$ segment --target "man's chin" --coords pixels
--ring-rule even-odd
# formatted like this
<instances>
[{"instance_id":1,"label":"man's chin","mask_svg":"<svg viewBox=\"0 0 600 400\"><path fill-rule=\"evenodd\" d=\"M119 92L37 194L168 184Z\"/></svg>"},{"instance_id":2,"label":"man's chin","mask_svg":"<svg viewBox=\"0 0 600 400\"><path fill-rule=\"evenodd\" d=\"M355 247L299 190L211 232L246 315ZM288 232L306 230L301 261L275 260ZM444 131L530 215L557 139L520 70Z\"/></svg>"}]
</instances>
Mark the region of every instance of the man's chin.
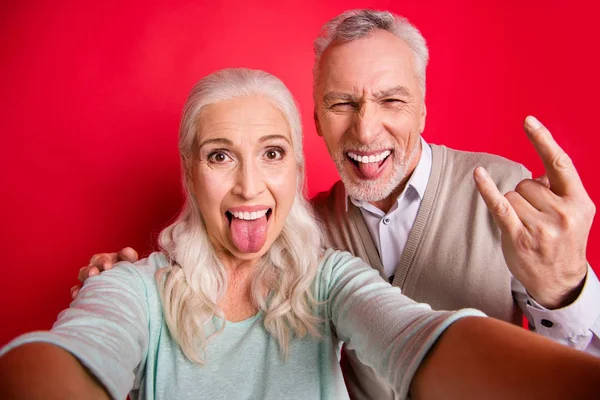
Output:
<instances>
[{"instance_id":1,"label":"man's chin","mask_svg":"<svg viewBox=\"0 0 600 400\"><path fill-rule=\"evenodd\" d=\"M344 184L347 194L352 198L358 201L365 202L378 202L386 199L390 194L394 190L382 190L381 185L377 185L377 181L359 182L361 183L351 182L346 182L342 180Z\"/></svg>"}]
</instances>

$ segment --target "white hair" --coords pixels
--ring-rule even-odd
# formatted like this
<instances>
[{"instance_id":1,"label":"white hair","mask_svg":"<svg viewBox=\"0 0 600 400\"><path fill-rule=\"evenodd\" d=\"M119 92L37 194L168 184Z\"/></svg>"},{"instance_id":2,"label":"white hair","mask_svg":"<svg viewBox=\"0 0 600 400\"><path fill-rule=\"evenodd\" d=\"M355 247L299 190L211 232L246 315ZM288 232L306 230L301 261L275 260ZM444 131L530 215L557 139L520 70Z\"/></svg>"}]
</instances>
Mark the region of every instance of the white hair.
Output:
<instances>
[{"instance_id":1,"label":"white hair","mask_svg":"<svg viewBox=\"0 0 600 400\"><path fill-rule=\"evenodd\" d=\"M413 53L413 64L423 96L425 96L426 86L426 69L429 58L429 53L426 42L420 31L405 18L386 11L377 11L365 9L358 9L344 12L327 22L322 28L318 37L314 42L315 61L313 71L313 84L316 89L319 70L319 62L323 53L332 42L343 43L353 41L368 36L378 29L390 32L405 42Z\"/></svg>"},{"instance_id":2,"label":"white hair","mask_svg":"<svg viewBox=\"0 0 600 400\"><path fill-rule=\"evenodd\" d=\"M293 336L302 337L308 334L319 338L319 319L312 290L323 246L323 233L306 198L301 120L295 101L286 86L277 78L263 71L243 69L224 69L211 74L199 81L192 90L184 107L179 133L179 149L182 167L182 178L186 197L184 206L177 219L159 234L159 246L170 262L170 266L158 271L156 275L166 320L172 334L188 359L199 364L206 363L206 346L209 339L225 328L225 315L218 305L228 286L226 270L216 255L190 184L191 169L193 164L198 117L205 106L246 96L260 96L266 98L284 115L290 126L293 147L298 167L297 186L293 205L280 234L266 254L260 260L251 288L253 300L258 308L263 311L265 328L278 341L283 357L287 356L289 343ZM266 287L271 291L268 301L261 289ZM216 315L223 323L217 326L212 322Z\"/></svg>"}]
</instances>

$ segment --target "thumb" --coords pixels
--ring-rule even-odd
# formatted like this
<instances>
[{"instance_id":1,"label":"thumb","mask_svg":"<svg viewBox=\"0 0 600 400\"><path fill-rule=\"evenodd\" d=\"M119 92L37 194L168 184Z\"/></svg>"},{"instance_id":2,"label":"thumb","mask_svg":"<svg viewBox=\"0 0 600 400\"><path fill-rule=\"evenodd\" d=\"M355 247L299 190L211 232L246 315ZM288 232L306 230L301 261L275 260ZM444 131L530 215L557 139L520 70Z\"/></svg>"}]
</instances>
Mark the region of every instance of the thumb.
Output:
<instances>
[{"instance_id":1,"label":"thumb","mask_svg":"<svg viewBox=\"0 0 600 400\"><path fill-rule=\"evenodd\" d=\"M118 261L124 261L133 262L138 261L139 257L138 258L138 254L133 248L129 247L124 247L118 254Z\"/></svg>"}]
</instances>

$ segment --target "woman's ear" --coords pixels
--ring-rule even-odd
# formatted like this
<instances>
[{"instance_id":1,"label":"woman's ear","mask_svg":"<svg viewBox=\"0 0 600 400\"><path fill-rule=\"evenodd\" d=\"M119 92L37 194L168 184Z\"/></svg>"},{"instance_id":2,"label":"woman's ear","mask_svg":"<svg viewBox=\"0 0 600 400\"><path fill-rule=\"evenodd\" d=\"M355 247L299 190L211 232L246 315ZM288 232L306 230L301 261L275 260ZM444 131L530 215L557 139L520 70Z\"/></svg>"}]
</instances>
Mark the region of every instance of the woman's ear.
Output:
<instances>
[{"instance_id":1,"label":"woman's ear","mask_svg":"<svg viewBox=\"0 0 600 400\"><path fill-rule=\"evenodd\" d=\"M182 160L183 167L185 172L184 179L185 177L185 185L193 191L195 191L195 187L194 172L192 167L192 163L193 164L191 160Z\"/></svg>"}]
</instances>

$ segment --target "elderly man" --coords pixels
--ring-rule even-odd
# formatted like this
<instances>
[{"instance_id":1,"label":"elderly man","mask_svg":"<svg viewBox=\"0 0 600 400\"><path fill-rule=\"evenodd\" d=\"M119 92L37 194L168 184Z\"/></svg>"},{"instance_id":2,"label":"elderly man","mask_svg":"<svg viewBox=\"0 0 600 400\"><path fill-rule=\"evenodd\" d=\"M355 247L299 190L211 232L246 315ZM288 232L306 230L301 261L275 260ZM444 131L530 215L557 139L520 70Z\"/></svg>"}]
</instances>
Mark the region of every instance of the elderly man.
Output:
<instances>
[{"instance_id":1,"label":"elderly man","mask_svg":"<svg viewBox=\"0 0 600 400\"><path fill-rule=\"evenodd\" d=\"M420 32L405 19L386 12L356 10L343 13L326 24L315 44L314 88L315 120L318 132L323 137L342 179L330 191L316 196L314 203L327 229L332 246L349 251L365 260L409 296L439 309L479 308L491 316L518 324L524 311L532 329L559 342L600 355L600 284L584 258L587 238L595 210L566 154L554 143L549 132L533 117L527 117L525 129L545 164L548 177L537 181L529 180L530 173L522 166L496 156L455 151L446 147L427 144L422 138L427 112L425 102L425 72L428 60L428 49ZM345 363L346 382L354 398L393 398L393 394L378 381L371 369L360 364L351 349L347 349ZM502 250L510 264L519 268L508 269ZM485 202L478 196L477 186Z\"/></svg>"},{"instance_id":2,"label":"elderly man","mask_svg":"<svg viewBox=\"0 0 600 400\"><path fill-rule=\"evenodd\" d=\"M439 309L477 308L496 318L519 324L525 312L532 330L566 345L600 355L600 284L585 258L587 239L595 209L568 157L553 140L549 132L533 116L526 119L525 130L545 164L547 176L533 181L524 166L493 155L462 152L426 143L421 136L426 121L425 83L428 49L420 32L405 19L386 12L356 10L343 13L326 24L315 43L314 92L316 125L342 178L329 191L316 196L314 204L326 227L331 246L349 251L365 260L410 297ZM371 368L360 363L350 347L342 356L347 386L353 398L393 399L395 395L388 386L378 379ZM130 248L119 253L97 255L79 272L82 279L120 258L138 258Z\"/></svg>"}]
</instances>

